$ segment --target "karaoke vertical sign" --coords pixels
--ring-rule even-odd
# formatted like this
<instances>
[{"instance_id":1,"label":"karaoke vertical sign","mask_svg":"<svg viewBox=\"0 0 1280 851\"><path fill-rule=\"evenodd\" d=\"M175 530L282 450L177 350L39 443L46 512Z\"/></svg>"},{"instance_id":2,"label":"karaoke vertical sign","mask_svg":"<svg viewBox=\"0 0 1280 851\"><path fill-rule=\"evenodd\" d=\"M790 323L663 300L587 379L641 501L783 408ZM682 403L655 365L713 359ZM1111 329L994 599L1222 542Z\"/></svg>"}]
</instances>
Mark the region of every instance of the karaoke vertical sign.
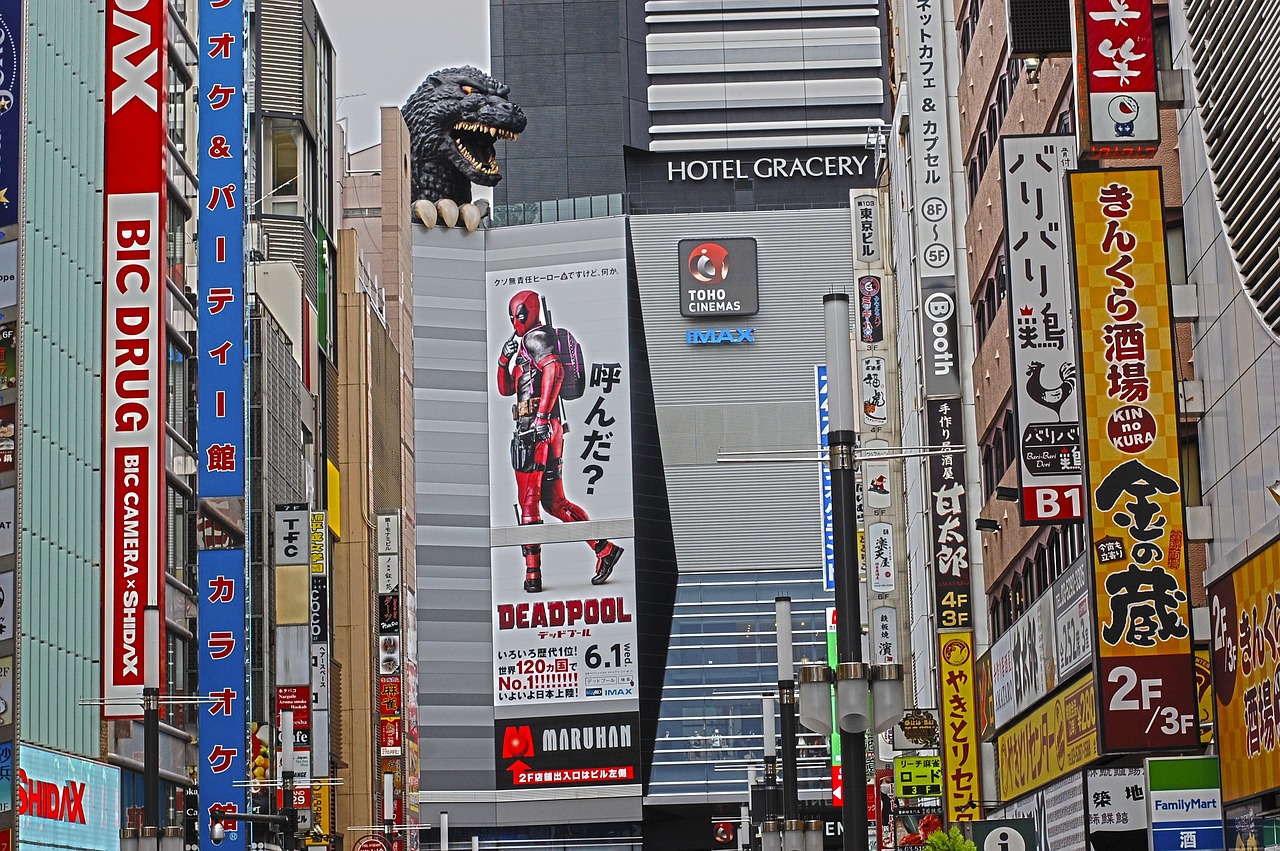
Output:
<instances>
[{"instance_id":1,"label":"karaoke vertical sign","mask_svg":"<svg viewBox=\"0 0 1280 851\"><path fill-rule=\"evenodd\" d=\"M244 512L246 439L245 416L246 326L244 232L245 133L244 70L245 17L244 0L201 0L199 7L199 117L198 166L200 175L198 269L198 492L203 500L220 506L222 518L200 517L198 640L199 652L198 675L206 705L202 706L199 745L200 801L206 811L214 805L232 811L244 809L247 765L245 682L246 626ZM220 851L244 849L249 834L241 825L229 824ZM212 851L207 832L202 831L201 848Z\"/></svg>"}]
</instances>

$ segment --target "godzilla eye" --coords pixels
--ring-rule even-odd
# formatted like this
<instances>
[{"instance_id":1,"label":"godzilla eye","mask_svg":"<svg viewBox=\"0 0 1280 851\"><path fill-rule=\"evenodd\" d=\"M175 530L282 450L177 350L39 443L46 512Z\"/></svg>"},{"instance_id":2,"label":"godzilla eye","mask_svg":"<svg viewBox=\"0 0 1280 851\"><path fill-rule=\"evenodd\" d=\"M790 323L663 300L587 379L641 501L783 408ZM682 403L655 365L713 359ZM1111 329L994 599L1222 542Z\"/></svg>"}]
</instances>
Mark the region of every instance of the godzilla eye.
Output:
<instances>
[{"instance_id":1,"label":"godzilla eye","mask_svg":"<svg viewBox=\"0 0 1280 851\"><path fill-rule=\"evenodd\" d=\"M468 95L474 92L474 88L470 86L465 86L465 85L461 87L464 94Z\"/></svg>"}]
</instances>

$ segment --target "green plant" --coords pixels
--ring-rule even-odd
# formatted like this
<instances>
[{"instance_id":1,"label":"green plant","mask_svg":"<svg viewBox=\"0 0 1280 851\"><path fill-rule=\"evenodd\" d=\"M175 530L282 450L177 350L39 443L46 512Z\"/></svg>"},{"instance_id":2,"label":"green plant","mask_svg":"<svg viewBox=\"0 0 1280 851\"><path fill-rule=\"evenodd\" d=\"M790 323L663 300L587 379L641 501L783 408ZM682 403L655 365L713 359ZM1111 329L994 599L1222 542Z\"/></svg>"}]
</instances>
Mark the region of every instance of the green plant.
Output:
<instances>
[{"instance_id":1,"label":"green plant","mask_svg":"<svg viewBox=\"0 0 1280 851\"><path fill-rule=\"evenodd\" d=\"M952 826L949 830L938 830L929 835L923 847L928 851L976 851L976 846L974 842L964 837L957 827Z\"/></svg>"}]
</instances>

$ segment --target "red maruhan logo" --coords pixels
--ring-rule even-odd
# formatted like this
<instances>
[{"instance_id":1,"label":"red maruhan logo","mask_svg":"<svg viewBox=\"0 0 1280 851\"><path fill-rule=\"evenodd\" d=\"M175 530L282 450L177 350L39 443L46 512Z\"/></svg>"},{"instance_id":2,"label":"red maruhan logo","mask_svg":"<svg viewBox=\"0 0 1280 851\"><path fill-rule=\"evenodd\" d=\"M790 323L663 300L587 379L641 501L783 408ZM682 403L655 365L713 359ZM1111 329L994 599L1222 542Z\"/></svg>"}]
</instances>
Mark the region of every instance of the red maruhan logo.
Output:
<instances>
[{"instance_id":1,"label":"red maruhan logo","mask_svg":"<svg viewBox=\"0 0 1280 851\"><path fill-rule=\"evenodd\" d=\"M688 260L688 268L691 275L700 282L708 284L721 283L726 280L729 272L728 261L728 251L722 245L712 242L707 242L696 246L690 253Z\"/></svg>"},{"instance_id":2,"label":"red maruhan logo","mask_svg":"<svg viewBox=\"0 0 1280 851\"><path fill-rule=\"evenodd\" d=\"M18 771L18 815L84 825L86 823L83 802L86 784L68 780L63 786L53 782L31 779L23 769Z\"/></svg>"},{"instance_id":3,"label":"red maruhan logo","mask_svg":"<svg viewBox=\"0 0 1280 851\"><path fill-rule=\"evenodd\" d=\"M533 737L529 726L510 726L505 729L503 740L503 759L529 757L535 757Z\"/></svg>"}]
</instances>

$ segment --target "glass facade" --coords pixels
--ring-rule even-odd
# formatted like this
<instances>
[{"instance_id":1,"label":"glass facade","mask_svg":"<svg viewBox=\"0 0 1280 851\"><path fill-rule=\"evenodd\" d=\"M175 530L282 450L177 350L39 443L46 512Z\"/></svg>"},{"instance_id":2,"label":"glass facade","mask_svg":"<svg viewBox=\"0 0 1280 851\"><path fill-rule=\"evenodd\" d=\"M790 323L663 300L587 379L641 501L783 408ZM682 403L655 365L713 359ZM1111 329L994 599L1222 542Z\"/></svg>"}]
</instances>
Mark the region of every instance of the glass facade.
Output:
<instances>
[{"instance_id":1,"label":"glass facade","mask_svg":"<svg viewBox=\"0 0 1280 851\"><path fill-rule=\"evenodd\" d=\"M751 569L733 572L682 573L678 587L649 796L723 796L733 800L745 799L749 769L763 770L763 696L777 693L777 634L775 622L775 598L790 595L793 609L793 654L797 665L826 660L826 610L833 602L823 588L821 572L816 567L811 570ZM830 799L828 741L802 729L798 774L801 799Z\"/></svg>"},{"instance_id":2,"label":"glass facade","mask_svg":"<svg viewBox=\"0 0 1280 851\"><path fill-rule=\"evenodd\" d=\"M99 757L99 706L78 703L100 693L100 573L95 565L100 547L100 479L96 473L101 441L100 421L86 402L102 397L96 371L100 356L102 233L101 188L104 0L90 0L69 4L55 0L32 0L27 5L24 32L27 68L24 263L20 294L23 303L19 345L23 404L19 456L25 492L19 502L17 546L21 589L19 677L24 671L18 709L22 738L61 750Z\"/></svg>"}]
</instances>

